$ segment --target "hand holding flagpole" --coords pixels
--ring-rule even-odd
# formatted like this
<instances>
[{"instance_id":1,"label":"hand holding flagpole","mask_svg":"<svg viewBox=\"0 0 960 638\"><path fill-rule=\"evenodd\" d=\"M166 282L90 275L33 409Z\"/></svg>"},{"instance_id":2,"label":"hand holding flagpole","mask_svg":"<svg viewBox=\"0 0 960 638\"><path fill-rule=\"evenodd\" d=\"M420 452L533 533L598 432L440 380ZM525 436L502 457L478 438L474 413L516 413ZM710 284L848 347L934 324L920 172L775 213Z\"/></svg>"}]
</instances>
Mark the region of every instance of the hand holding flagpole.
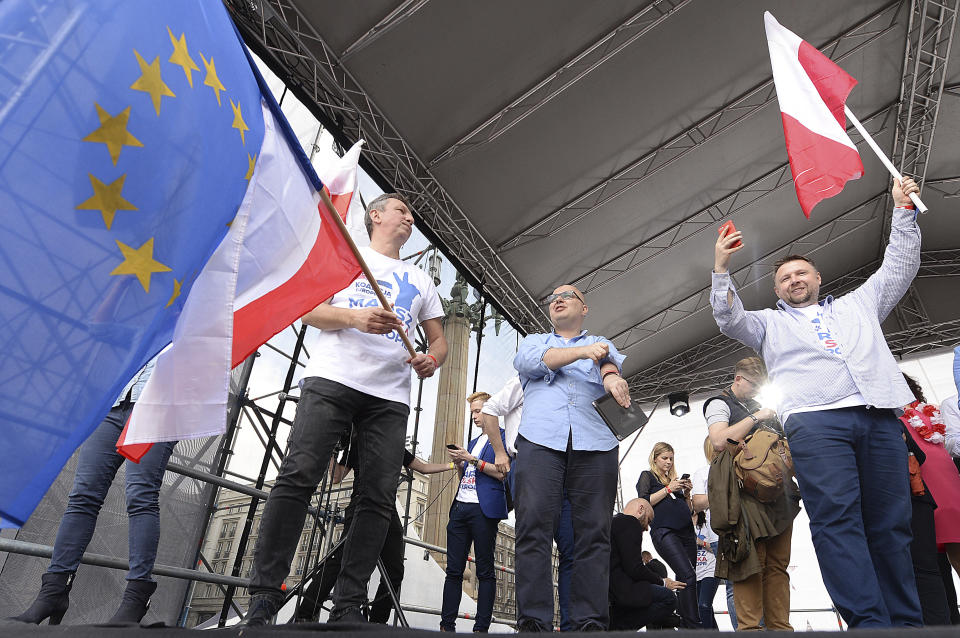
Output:
<instances>
[{"instance_id":1,"label":"hand holding flagpole","mask_svg":"<svg viewBox=\"0 0 960 638\"><path fill-rule=\"evenodd\" d=\"M392 312L392 306L383 293L376 280L360 253L358 248L331 199L322 188L319 192L322 201L331 216L336 222L341 232L358 262L364 274L383 308ZM416 357L417 353L405 330L399 329L397 331L411 357Z\"/></svg>"},{"instance_id":2,"label":"hand holding flagpole","mask_svg":"<svg viewBox=\"0 0 960 638\"><path fill-rule=\"evenodd\" d=\"M844 110L846 115L864 139L893 177L902 182L903 176L886 156L860 122L848 107L844 104ZM919 212L924 213L928 210L924 203L921 200L917 193L910 193L909 196Z\"/></svg>"}]
</instances>

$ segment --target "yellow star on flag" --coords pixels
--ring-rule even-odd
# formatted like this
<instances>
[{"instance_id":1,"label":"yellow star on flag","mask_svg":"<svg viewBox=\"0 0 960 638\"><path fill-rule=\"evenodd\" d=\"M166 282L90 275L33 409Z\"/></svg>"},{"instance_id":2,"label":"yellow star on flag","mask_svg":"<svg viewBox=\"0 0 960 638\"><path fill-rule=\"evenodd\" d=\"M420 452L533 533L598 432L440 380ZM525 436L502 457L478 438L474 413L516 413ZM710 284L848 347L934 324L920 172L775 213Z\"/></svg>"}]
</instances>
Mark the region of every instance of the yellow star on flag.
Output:
<instances>
[{"instance_id":1,"label":"yellow star on flag","mask_svg":"<svg viewBox=\"0 0 960 638\"><path fill-rule=\"evenodd\" d=\"M142 143L126 130L130 114L129 106L117 115L112 116L98 104L95 103L101 126L82 140L90 142L104 143L107 147L114 165L116 165L120 154L124 145L143 147Z\"/></svg>"},{"instance_id":2,"label":"yellow star on flag","mask_svg":"<svg viewBox=\"0 0 960 638\"><path fill-rule=\"evenodd\" d=\"M173 292L170 298L164 308L170 307L174 302L180 295L183 282L174 278Z\"/></svg>"},{"instance_id":3,"label":"yellow star on flag","mask_svg":"<svg viewBox=\"0 0 960 638\"><path fill-rule=\"evenodd\" d=\"M139 53L134 50L141 71L141 75L130 87L131 89L145 92L150 95L157 115L160 115L161 100L163 96L175 97L174 93L162 80L159 60L159 56L155 57L153 61L148 65Z\"/></svg>"},{"instance_id":4,"label":"yellow star on flag","mask_svg":"<svg viewBox=\"0 0 960 638\"><path fill-rule=\"evenodd\" d=\"M246 124L243 119L240 105L235 103L234 103L232 99L230 101L234 116L232 127L238 129L241 135L242 144L245 144L245 132L250 129Z\"/></svg>"},{"instance_id":5,"label":"yellow star on flag","mask_svg":"<svg viewBox=\"0 0 960 638\"><path fill-rule=\"evenodd\" d=\"M119 241L115 240L124 257L124 261L113 270L109 275L135 275L143 287L145 291L149 293L151 273L172 271L169 267L153 259L153 252L154 238L150 238L139 248L135 249Z\"/></svg>"},{"instance_id":6,"label":"yellow star on flag","mask_svg":"<svg viewBox=\"0 0 960 638\"><path fill-rule=\"evenodd\" d=\"M211 87L215 94L219 107L221 104L220 91L226 90L225 87L218 78L213 58L212 56L208 62L200 51L200 56L206 69L206 75L204 81L204 85Z\"/></svg>"},{"instance_id":7,"label":"yellow star on flag","mask_svg":"<svg viewBox=\"0 0 960 638\"><path fill-rule=\"evenodd\" d=\"M93 189L94 195L77 206L76 210L99 210L107 229L110 230L116 211L121 210L138 210L138 208L121 196L126 174L109 184L105 184L91 174L88 174Z\"/></svg>"},{"instance_id":8,"label":"yellow star on flag","mask_svg":"<svg viewBox=\"0 0 960 638\"><path fill-rule=\"evenodd\" d=\"M174 64L181 66L191 88L193 88L192 75L192 71L199 71L199 67L196 65L194 60L189 55L185 38L185 34L181 33L180 38L176 39L168 25L167 29L171 43L175 48L168 61Z\"/></svg>"},{"instance_id":9,"label":"yellow star on flag","mask_svg":"<svg viewBox=\"0 0 960 638\"><path fill-rule=\"evenodd\" d=\"M251 157L248 153L248 170L244 178L248 181L252 178L254 171L257 158L257 154L255 154Z\"/></svg>"}]
</instances>

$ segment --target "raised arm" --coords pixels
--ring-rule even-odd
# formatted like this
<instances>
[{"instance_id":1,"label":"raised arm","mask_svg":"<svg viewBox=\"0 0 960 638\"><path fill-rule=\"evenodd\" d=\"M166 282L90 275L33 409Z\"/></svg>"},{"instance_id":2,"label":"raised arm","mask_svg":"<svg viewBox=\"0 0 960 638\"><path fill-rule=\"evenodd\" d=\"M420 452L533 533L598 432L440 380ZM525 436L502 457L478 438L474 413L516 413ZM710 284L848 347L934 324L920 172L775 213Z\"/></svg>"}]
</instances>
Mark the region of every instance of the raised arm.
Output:
<instances>
[{"instance_id":1,"label":"raised arm","mask_svg":"<svg viewBox=\"0 0 960 638\"><path fill-rule=\"evenodd\" d=\"M710 301L716 323L722 333L741 342L759 352L765 333L765 325L759 313L746 312L737 294L729 272L729 263L732 254L743 248L742 233L738 231L733 233L725 233L718 238L715 247L715 263L712 275Z\"/></svg>"},{"instance_id":2,"label":"raised arm","mask_svg":"<svg viewBox=\"0 0 960 638\"><path fill-rule=\"evenodd\" d=\"M433 474L456 469L456 466L454 462L442 463L427 463L415 457L408 467L423 474Z\"/></svg>"},{"instance_id":3,"label":"raised arm","mask_svg":"<svg viewBox=\"0 0 960 638\"><path fill-rule=\"evenodd\" d=\"M911 178L905 177L902 185L895 179L892 191L894 205L889 242L884 252L884 257L880 267L864 284L853 293L859 298L862 304L875 308L879 322L883 321L893 309L909 288L919 269L920 261L921 233L916 222L916 211L912 210L912 204L909 198L910 193L919 192L919 188Z\"/></svg>"}]
</instances>

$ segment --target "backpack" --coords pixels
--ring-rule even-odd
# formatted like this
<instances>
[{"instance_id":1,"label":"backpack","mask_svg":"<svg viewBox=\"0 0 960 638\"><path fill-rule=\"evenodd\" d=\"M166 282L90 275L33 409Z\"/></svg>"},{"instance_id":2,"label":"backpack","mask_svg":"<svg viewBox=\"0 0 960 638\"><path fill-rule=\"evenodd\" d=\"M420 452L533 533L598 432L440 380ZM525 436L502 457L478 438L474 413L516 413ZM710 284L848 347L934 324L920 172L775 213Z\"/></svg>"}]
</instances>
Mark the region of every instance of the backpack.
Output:
<instances>
[{"instance_id":1,"label":"backpack","mask_svg":"<svg viewBox=\"0 0 960 638\"><path fill-rule=\"evenodd\" d=\"M791 479L794 471L788 443L778 432L760 428L745 438L743 447L734 458L734 468L742 491L752 496L762 503L772 503L784 492L784 483Z\"/></svg>"}]
</instances>

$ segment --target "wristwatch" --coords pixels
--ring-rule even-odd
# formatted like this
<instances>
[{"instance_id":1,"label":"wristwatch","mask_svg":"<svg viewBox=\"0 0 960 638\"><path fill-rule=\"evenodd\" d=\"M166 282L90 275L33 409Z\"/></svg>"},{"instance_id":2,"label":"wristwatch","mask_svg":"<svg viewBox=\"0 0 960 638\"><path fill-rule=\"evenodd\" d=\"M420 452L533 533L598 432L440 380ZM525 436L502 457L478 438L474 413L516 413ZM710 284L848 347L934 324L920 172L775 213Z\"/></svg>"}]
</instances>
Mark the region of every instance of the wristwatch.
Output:
<instances>
[{"instance_id":1,"label":"wristwatch","mask_svg":"<svg viewBox=\"0 0 960 638\"><path fill-rule=\"evenodd\" d=\"M472 460L468 461L469 464L475 467L477 467L479 463L479 459L475 457Z\"/></svg>"}]
</instances>

